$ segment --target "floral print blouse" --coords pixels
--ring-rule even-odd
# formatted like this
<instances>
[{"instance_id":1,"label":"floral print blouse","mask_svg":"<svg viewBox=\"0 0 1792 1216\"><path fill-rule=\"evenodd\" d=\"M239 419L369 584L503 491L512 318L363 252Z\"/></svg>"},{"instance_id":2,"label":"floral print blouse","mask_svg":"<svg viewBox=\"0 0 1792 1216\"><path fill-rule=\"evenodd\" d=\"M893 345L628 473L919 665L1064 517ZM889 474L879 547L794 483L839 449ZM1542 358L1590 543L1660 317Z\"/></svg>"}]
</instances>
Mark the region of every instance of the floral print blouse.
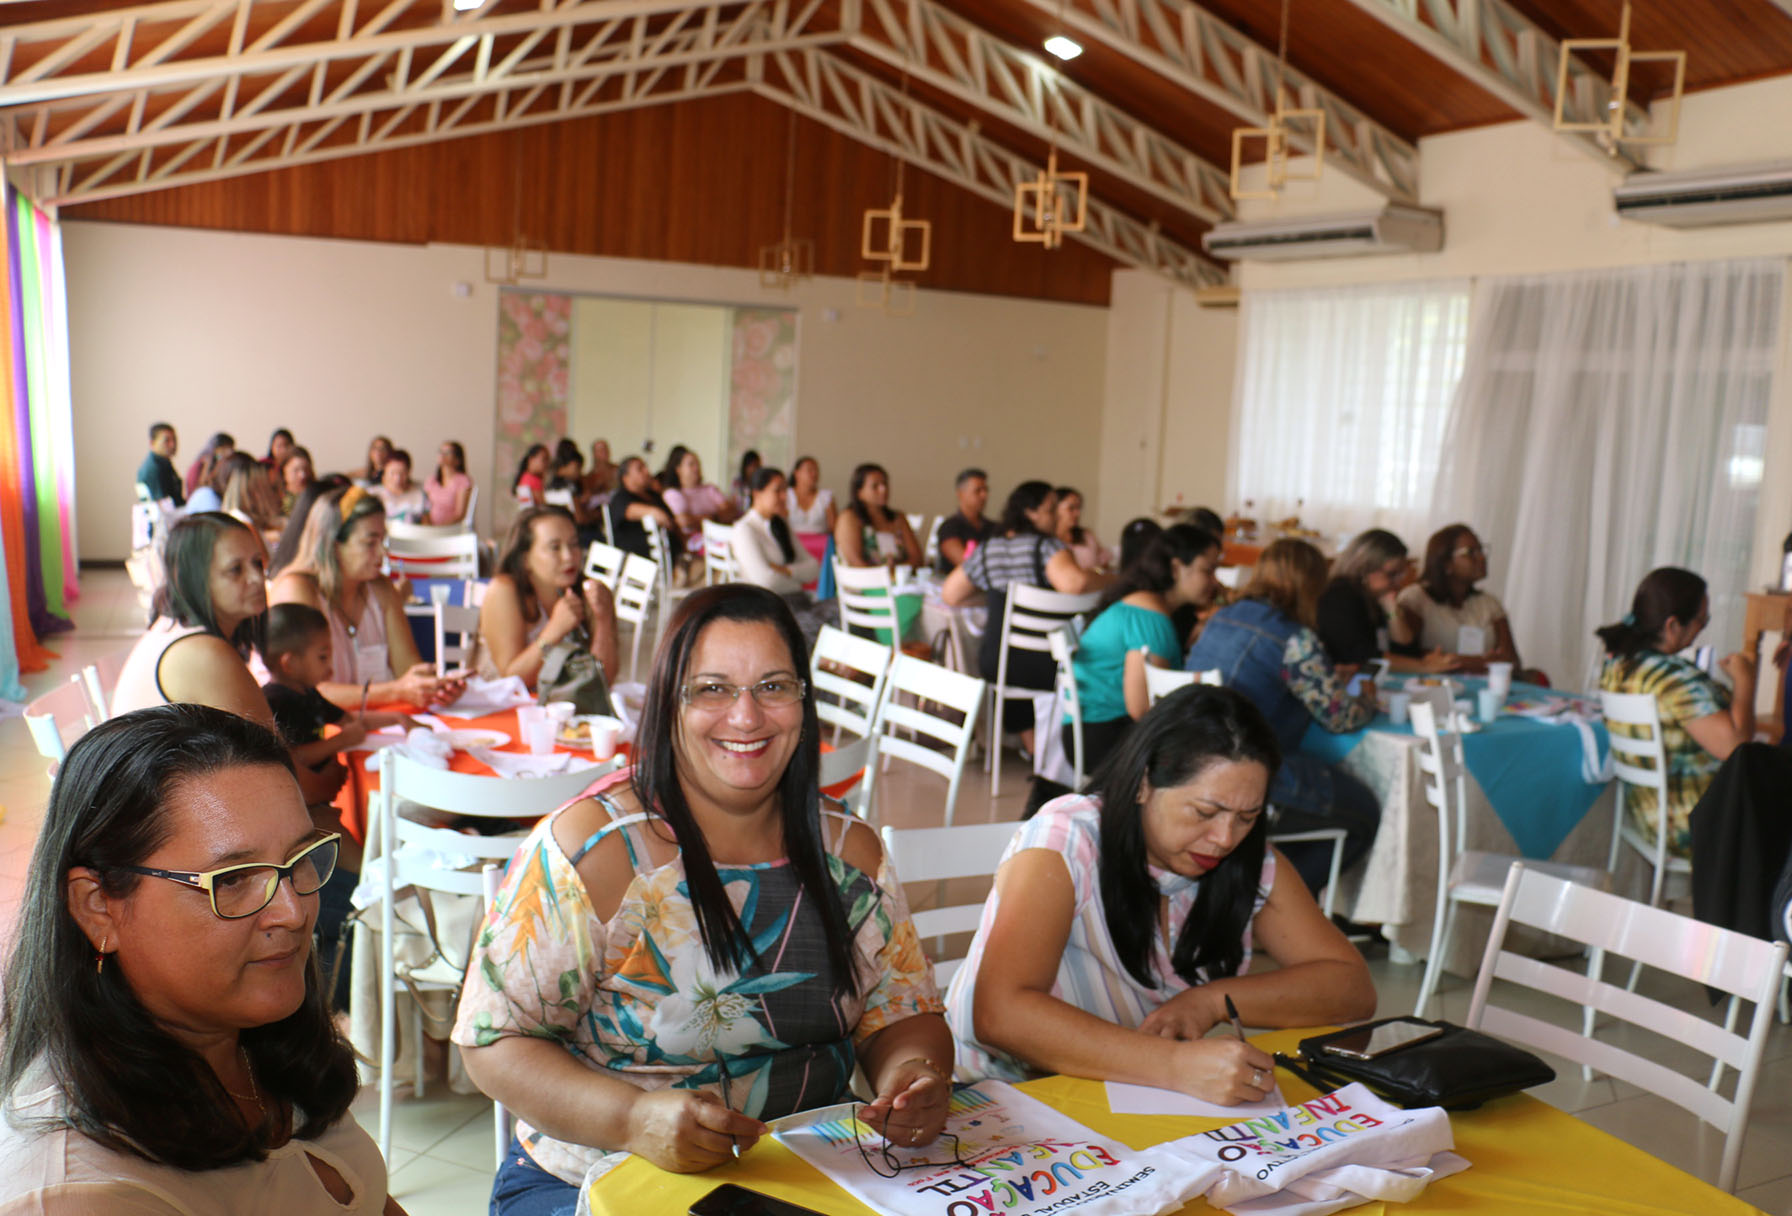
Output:
<instances>
[{"instance_id":1,"label":"floral print blouse","mask_svg":"<svg viewBox=\"0 0 1792 1216\"><path fill-rule=\"evenodd\" d=\"M1289 637L1283 652L1284 675L1288 688L1325 730L1335 733L1357 730L1373 719L1374 709L1365 701L1349 696L1346 683L1340 679L1315 630L1302 626Z\"/></svg>"},{"instance_id":2,"label":"floral print blouse","mask_svg":"<svg viewBox=\"0 0 1792 1216\"><path fill-rule=\"evenodd\" d=\"M767 1119L841 1100L853 1072L856 1047L885 1027L911 1016L944 1010L897 879L886 860L874 878L839 857L848 828L858 820L830 807L822 815L829 865L853 938L858 993L836 998L820 918L803 905L801 888L786 860L716 868L761 962L743 973L715 971L703 948L680 857L655 867L640 836L650 815L624 815L600 790L624 786L627 770L603 778L591 791L612 819L569 857L553 835L554 815L543 821L520 846L477 941L451 1039L464 1046L484 1046L512 1034L555 1040L587 1066L649 1090L668 1087L709 1089L752 1117ZM591 847L620 831L635 872L613 917L599 921L575 864ZM540 1167L574 1184L621 1161L625 1154L552 1139L519 1118L516 1134Z\"/></svg>"}]
</instances>

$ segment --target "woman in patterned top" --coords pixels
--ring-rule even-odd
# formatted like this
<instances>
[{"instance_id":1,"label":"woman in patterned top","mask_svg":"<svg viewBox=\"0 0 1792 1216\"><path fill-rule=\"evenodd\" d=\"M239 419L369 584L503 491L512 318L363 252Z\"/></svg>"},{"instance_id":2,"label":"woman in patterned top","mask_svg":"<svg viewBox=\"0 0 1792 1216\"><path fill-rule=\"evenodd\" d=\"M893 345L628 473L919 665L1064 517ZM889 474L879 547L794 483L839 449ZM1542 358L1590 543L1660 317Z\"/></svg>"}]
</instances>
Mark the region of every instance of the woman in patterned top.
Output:
<instances>
[{"instance_id":1,"label":"woman in patterned top","mask_svg":"<svg viewBox=\"0 0 1792 1216\"><path fill-rule=\"evenodd\" d=\"M542 822L519 850L477 943L453 1034L476 1084L517 1113L517 1136L493 1183L494 1216L573 1212L579 1185L633 1152L670 1171L709 1169L755 1143L770 1118L843 1100L856 1063L875 1092L859 1116L902 1143L927 1144L944 1125L952 1066L951 1038L899 884L870 828L821 799L818 789L819 730L800 632L782 599L762 587L731 584L702 589L686 600L657 654L631 769L602 778L581 798Z\"/></svg>"},{"instance_id":2,"label":"woman in patterned top","mask_svg":"<svg viewBox=\"0 0 1792 1216\"><path fill-rule=\"evenodd\" d=\"M1258 1027L1308 1026L1369 1017L1377 1002L1366 964L1266 841L1265 797L1280 753L1273 732L1249 700L1230 689L1197 686L1179 690L1150 709L1092 779L1089 794L1056 798L1020 829L1003 860L966 962L954 977L947 1003L963 1075L1018 1080L1051 1072L1172 1088L1223 1105L1261 1100L1275 1085L1270 1056L1230 1035L1204 1038L1234 1000L1243 1021ZM1253 940L1280 965L1274 970L1249 975Z\"/></svg>"},{"instance_id":3,"label":"woman in patterned top","mask_svg":"<svg viewBox=\"0 0 1792 1216\"><path fill-rule=\"evenodd\" d=\"M1722 764L1737 747L1753 738L1756 671L1753 657L1732 652L1719 665L1735 687L1732 695L1680 652L1693 644L1710 619L1705 580L1693 572L1665 566L1649 573L1637 587L1629 614L1622 621L1595 631L1608 653L1598 681L1601 690L1654 695L1660 716L1667 767L1668 848L1675 857L1690 856L1690 813ZM1657 834L1659 810L1654 796L1634 787L1626 787L1627 808L1633 823L1653 842ZM1639 733L1633 728L1618 726L1620 733Z\"/></svg>"},{"instance_id":4,"label":"woman in patterned top","mask_svg":"<svg viewBox=\"0 0 1792 1216\"><path fill-rule=\"evenodd\" d=\"M1370 848L1379 825L1380 805L1375 795L1351 774L1299 749L1301 739L1312 722L1335 734L1362 728L1375 716L1373 685L1352 699L1314 629L1317 605L1327 574L1327 561L1313 545L1294 538L1282 538L1267 546L1239 600L1219 610L1206 624L1186 658L1188 671L1221 670L1223 682L1248 696L1268 720L1284 756L1270 792L1278 832L1341 827L1347 831L1342 867L1349 868ZM1291 846L1288 856L1312 891L1319 892L1329 877L1330 846L1323 842Z\"/></svg>"}]
</instances>

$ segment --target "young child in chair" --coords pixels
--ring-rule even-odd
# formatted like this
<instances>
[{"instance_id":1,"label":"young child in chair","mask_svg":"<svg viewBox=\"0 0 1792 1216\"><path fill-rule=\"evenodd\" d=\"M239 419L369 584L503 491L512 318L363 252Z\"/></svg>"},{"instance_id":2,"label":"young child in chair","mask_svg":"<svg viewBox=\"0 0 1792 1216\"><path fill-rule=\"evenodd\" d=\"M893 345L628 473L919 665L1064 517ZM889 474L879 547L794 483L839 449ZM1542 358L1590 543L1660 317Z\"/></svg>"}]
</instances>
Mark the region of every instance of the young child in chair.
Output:
<instances>
[{"instance_id":1,"label":"young child in chair","mask_svg":"<svg viewBox=\"0 0 1792 1216\"><path fill-rule=\"evenodd\" d=\"M408 715L396 712L350 712L328 701L317 689L319 682L332 678L332 643L328 621L322 612L305 604L283 603L269 608L263 657L271 679L262 687L280 734L291 749L294 761L318 771L342 752L362 742L370 730L398 723L411 728L420 724ZM323 737L326 725L337 725L339 731L328 738Z\"/></svg>"}]
</instances>

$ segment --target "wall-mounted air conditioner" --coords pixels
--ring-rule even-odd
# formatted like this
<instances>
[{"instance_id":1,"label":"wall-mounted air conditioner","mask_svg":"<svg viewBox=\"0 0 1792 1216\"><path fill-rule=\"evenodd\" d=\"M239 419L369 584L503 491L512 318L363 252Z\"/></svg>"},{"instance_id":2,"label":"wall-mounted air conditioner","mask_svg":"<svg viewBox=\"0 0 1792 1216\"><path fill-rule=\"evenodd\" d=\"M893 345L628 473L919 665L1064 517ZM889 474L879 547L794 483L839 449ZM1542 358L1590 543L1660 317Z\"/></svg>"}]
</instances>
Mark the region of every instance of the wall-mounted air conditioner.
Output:
<instances>
[{"instance_id":1,"label":"wall-mounted air conditioner","mask_svg":"<svg viewBox=\"0 0 1792 1216\"><path fill-rule=\"evenodd\" d=\"M1655 224L1678 227L1693 227L1792 220L1792 160L1678 172L1637 172L1613 189L1615 211L1620 217Z\"/></svg>"},{"instance_id":2,"label":"wall-mounted air conditioner","mask_svg":"<svg viewBox=\"0 0 1792 1216\"><path fill-rule=\"evenodd\" d=\"M1250 222L1237 221L1218 224L1202 236L1203 248L1211 255L1222 259L1285 260L1439 251L1443 240L1443 219L1441 211L1398 204L1390 204L1377 210Z\"/></svg>"}]
</instances>

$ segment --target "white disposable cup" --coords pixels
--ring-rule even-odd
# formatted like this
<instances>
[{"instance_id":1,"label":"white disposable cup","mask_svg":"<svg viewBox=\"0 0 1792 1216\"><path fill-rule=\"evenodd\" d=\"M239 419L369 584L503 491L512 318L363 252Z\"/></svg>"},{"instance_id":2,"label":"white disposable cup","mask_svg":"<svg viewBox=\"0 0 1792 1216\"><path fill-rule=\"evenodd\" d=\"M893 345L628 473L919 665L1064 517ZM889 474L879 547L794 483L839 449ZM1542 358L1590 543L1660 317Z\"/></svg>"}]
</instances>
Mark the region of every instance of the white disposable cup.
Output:
<instances>
[{"instance_id":1,"label":"white disposable cup","mask_svg":"<svg viewBox=\"0 0 1792 1216\"><path fill-rule=\"evenodd\" d=\"M548 713L544 707L537 705L527 705L519 707L516 711L519 732L526 731L530 724L535 722L549 720Z\"/></svg>"},{"instance_id":2,"label":"white disposable cup","mask_svg":"<svg viewBox=\"0 0 1792 1216\"><path fill-rule=\"evenodd\" d=\"M548 717L558 725L563 725L570 720L576 714L576 705L569 701L552 701L542 707L545 711Z\"/></svg>"},{"instance_id":3,"label":"white disposable cup","mask_svg":"<svg viewBox=\"0 0 1792 1216\"><path fill-rule=\"evenodd\" d=\"M1391 722L1397 725L1407 723L1409 716L1409 708L1411 700L1411 694L1404 692L1390 694L1388 701L1388 716Z\"/></svg>"},{"instance_id":4,"label":"white disposable cup","mask_svg":"<svg viewBox=\"0 0 1792 1216\"><path fill-rule=\"evenodd\" d=\"M1491 686L1480 690L1477 697L1478 717L1482 723L1493 723L1498 717L1504 698L1496 693Z\"/></svg>"},{"instance_id":5,"label":"white disposable cup","mask_svg":"<svg viewBox=\"0 0 1792 1216\"><path fill-rule=\"evenodd\" d=\"M1510 694L1513 672L1513 663L1501 661L1488 663L1487 684L1488 690L1493 692L1503 701Z\"/></svg>"},{"instance_id":6,"label":"white disposable cup","mask_svg":"<svg viewBox=\"0 0 1792 1216\"><path fill-rule=\"evenodd\" d=\"M432 583L429 588L430 598L434 605L447 605L451 599L452 589L447 583Z\"/></svg>"},{"instance_id":7,"label":"white disposable cup","mask_svg":"<svg viewBox=\"0 0 1792 1216\"><path fill-rule=\"evenodd\" d=\"M604 761L613 757L617 751L618 736L621 725L620 719L608 716L592 716L587 719L589 730L593 758L598 761Z\"/></svg>"},{"instance_id":8,"label":"white disposable cup","mask_svg":"<svg viewBox=\"0 0 1792 1216\"><path fill-rule=\"evenodd\" d=\"M543 717L522 727L523 739L532 755L550 755L554 751L557 725L551 718Z\"/></svg>"}]
</instances>

